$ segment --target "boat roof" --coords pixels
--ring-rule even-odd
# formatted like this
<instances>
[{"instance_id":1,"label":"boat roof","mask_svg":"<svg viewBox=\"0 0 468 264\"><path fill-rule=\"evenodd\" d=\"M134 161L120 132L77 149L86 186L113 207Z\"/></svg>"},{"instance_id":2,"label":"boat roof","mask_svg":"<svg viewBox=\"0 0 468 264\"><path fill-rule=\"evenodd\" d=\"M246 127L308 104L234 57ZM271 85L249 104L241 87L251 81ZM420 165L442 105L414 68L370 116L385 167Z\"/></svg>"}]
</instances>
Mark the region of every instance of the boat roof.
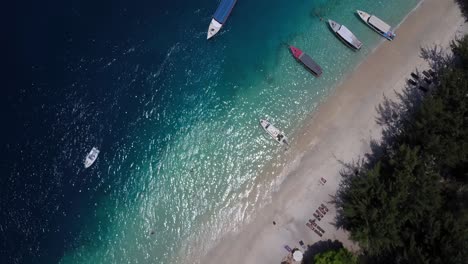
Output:
<instances>
[{"instance_id":1,"label":"boat roof","mask_svg":"<svg viewBox=\"0 0 468 264\"><path fill-rule=\"evenodd\" d=\"M391 27L383 21L381 20L377 17L373 15L369 18L368 22L373 26L385 33L390 31Z\"/></svg>"},{"instance_id":2,"label":"boat roof","mask_svg":"<svg viewBox=\"0 0 468 264\"><path fill-rule=\"evenodd\" d=\"M303 63L314 73L318 76L320 76L322 73L322 68L308 55L304 53L303 53L299 59Z\"/></svg>"},{"instance_id":3,"label":"boat roof","mask_svg":"<svg viewBox=\"0 0 468 264\"><path fill-rule=\"evenodd\" d=\"M217 21L222 24L226 21L235 4L237 0L222 0L213 16L213 18Z\"/></svg>"},{"instance_id":4,"label":"boat roof","mask_svg":"<svg viewBox=\"0 0 468 264\"><path fill-rule=\"evenodd\" d=\"M273 125L272 124L268 122L264 127L266 131L267 131L274 136L276 136L281 133L281 131Z\"/></svg>"},{"instance_id":5,"label":"boat roof","mask_svg":"<svg viewBox=\"0 0 468 264\"><path fill-rule=\"evenodd\" d=\"M343 25L342 24L340 28L337 32L343 39L355 47L359 49L362 45L361 41L359 41L355 35L347 28Z\"/></svg>"}]
</instances>

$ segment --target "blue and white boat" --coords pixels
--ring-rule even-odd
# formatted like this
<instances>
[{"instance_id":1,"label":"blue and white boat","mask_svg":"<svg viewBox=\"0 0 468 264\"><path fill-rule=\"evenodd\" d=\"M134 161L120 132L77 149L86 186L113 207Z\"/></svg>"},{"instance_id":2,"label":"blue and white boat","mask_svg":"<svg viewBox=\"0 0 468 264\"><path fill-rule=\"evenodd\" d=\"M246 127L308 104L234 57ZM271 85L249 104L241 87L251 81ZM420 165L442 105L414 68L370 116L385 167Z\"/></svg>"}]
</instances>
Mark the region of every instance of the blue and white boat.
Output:
<instances>
[{"instance_id":1,"label":"blue and white boat","mask_svg":"<svg viewBox=\"0 0 468 264\"><path fill-rule=\"evenodd\" d=\"M389 40L389 41L393 40L396 36L396 35L392 30L391 32L391 27L383 21L377 17L373 15L371 15L363 11L359 10L357 10L357 12L360 18L371 28L382 36Z\"/></svg>"},{"instance_id":2,"label":"blue and white boat","mask_svg":"<svg viewBox=\"0 0 468 264\"><path fill-rule=\"evenodd\" d=\"M216 34L217 34L229 16L237 0L222 0L216 11L213 16L212 20L211 20L207 34L207 39L213 38L212 37Z\"/></svg>"}]
</instances>

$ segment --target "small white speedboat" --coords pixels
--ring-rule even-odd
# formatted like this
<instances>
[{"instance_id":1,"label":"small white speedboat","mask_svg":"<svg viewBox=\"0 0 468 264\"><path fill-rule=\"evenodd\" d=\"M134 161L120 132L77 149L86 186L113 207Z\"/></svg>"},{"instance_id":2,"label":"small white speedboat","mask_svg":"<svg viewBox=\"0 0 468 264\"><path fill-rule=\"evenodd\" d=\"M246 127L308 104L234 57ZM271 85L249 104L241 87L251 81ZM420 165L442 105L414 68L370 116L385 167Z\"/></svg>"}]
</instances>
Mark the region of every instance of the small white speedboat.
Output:
<instances>
[{"instance_id":1,"label":"small white speedboat","mask_svg":"<svg viewBox=\"0 0 468 264\"><path fill-rule=\"evenodd\" d=\"M261 125L268 134L275 140L282 145L289 145L287 138L284 134L283 132L282 132L277 128L272 125L269 121L262 119L261 118L260 123Z\"/></svg>"},{"instance_id":2,"label":"small white speedboat","mask_svg":"<svg viewBox=\"0 0 468 264\"><path fill-rule=\"evenodd\" d=\"M100 151L95 147L93 147L86 157L84 163L85 168L89 168L96 160Z\"/></svg>"},{"instance_id":3,"label":"small white speedboat","mask_svg":"<svg viewBox=\"0 0 468 264\"><path fill-rule=\"evenodd\" d=\"M357 13L362 20L371 28L382 36L391 41L392 40L396 37L396 35L392 30L391 32L391 27L383 21L377 17L373 15L371 15L363 11L357 9Z\"/></svg>"}]
</instances>

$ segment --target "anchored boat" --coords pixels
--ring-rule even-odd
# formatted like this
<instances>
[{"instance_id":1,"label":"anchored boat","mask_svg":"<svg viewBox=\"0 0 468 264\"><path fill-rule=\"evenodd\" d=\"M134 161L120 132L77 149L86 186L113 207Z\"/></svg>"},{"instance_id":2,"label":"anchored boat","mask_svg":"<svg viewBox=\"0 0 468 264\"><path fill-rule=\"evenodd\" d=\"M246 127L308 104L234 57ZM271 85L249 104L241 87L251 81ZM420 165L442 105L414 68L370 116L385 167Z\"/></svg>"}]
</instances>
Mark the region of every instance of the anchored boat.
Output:
<instances>
[{"instance_id":1,"label":"anchored boat","mask_svg":"<svg viewBox=\"0 0 468 264\"><path fill-rule=\"evenodd\" d=\"M290 46L289 48L295 58L299 61L313 74L318 77L320 77L322 73L322 68L308 55L298 48L293 46Z\"/></svg>"},{"instance_id":2,"label":"anchored boat","mask_svg":"<svg viewBox=\"0 0 468 264\"><path fill-rule=\"evenodd\" d=\"M211 20L207 34L207 39L213 38L212 37L216 34L217 34L229 16L237 0L222 0L216 11L213 16L212 20Z\"/></svg>"},{"instance_id":3,"label":"anchored boat","mask_svg":"<svg viewBox=\"0 0 468 264\"><path fill-rule=\"evenodd\" d=\"M275 140L282 145L289 145L287 138L284 134L283 132L282 132L277 128L272 125L269 121L262 119L261 118L260 123L261 125L268 134Z\"/></svg>"},{"instance_id":4,"label":"anchored boat","mask_svg":"<svg viewBox=\"0 0 468 264\"><path fill-rule=\"evenodd\" d=\"M383 21L377 17L373 15L371 15L363 11L357 10L357 12L360 18L371 28L382 36L389 40L389 41L393 40L396 36L396 35L392 30L391 32L391 27Z\"/></svg>"},{"instance_id":5,"label":"anchored boat","mask_svg":"<svg viewBox=\"0 0 468 264\"><path fill-rule=\"evenodd\" d=\"M85 168L89 168L96 160L100 151L95 147L93 147L91 151L88 154L85 159L84 164Z\"/></svg>"},{"instance_id":6,"label":"anchored boat","mask_svg":"<svg viewBox=\"0 0 468 264\"><path fill-rule=\"evenodd\" d=\"M347 45L352 48L356 50L359 50L362 46L362 42L358 40L356 36L346 27L343 25L341 25L336 22L332 20L329 20L329 25L334 33L338 36L338 38L344 42Z\"/></svg>"}]
</instances>

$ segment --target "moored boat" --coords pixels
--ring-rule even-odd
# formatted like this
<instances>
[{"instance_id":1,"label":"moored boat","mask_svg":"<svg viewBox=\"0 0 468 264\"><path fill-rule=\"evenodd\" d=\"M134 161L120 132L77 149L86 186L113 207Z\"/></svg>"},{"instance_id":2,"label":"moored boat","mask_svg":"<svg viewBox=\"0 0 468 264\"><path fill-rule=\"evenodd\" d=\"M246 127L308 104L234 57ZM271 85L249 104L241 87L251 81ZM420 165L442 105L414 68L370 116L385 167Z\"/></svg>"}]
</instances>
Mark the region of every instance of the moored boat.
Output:
<instances>
[{"instance_id":1,"label":"moored boat","mask_svg":"<svg viewBox=\"0 0 468 264\"><path fill-rule=\"evenodd\" d=\"M260 123L261 125L266 132L276 141L282 145L289 145L289 143L286 136L285 136L283 132L282 132L277 128L272 125L269 121L262 119L261 118Z\"/></svg>"},{"instance_id":2,"label":"moored boat","mask_svg":"<svg viewBox=\"0 0 468 264\"><path fill-rule=\"evenodd\" d=\"M328 23L332 30L338 37L341 40L347 45L352 48L356 50L358 50L362 47L362 43L346 26L338 24L338 23L332 20L329 20Z\"/></svg>"},{"instance_id":3,"label":"moored boat","mask_svg":"<svg viewBox=\"0 0 468 264\"><path fill-rule=\"evenodd\" d=\"M290 46L289 48L295 58L299 61L313 74L318 77L320 77L322 73L322 68L308 55L298 48L293 46Z\"/></svg>"},{"instance_id":4,"label":"moored boat","mask_svg":"<svg viewBox=\"0 0 468 264\"><path fill-rule=\"evenodd\" d=\"M209 27L207 34L207 39L211 38L218 33L221 28L226 21L230 14L237 0L222 0L213 16L211 21Z\"/></svg>"},{"instance_id":5,"label":"moored boat","mask_svg":"<svg viewBox=\"0 0 468 264\"><path fill-rule=\"evenodd\" d=\"M387 39L391 41L392 40L396 37L396 35L392 30L391 32L391 27L383 21L377 17L373 15L371 15L363 11L357 9L357 13L362 20L371 28L379 34Z\"/></svg>"},{"instance_id":6,"label":"moored boat","mask_svg":"<svg viewBox=\"0 0 468 264\"><path fill-rule=\"evenodd\" d=\"M84 163L85 168L89 168L96 160L100 151L95 147L93 147L86 157Z\"/></svg>"}]
</instances>

